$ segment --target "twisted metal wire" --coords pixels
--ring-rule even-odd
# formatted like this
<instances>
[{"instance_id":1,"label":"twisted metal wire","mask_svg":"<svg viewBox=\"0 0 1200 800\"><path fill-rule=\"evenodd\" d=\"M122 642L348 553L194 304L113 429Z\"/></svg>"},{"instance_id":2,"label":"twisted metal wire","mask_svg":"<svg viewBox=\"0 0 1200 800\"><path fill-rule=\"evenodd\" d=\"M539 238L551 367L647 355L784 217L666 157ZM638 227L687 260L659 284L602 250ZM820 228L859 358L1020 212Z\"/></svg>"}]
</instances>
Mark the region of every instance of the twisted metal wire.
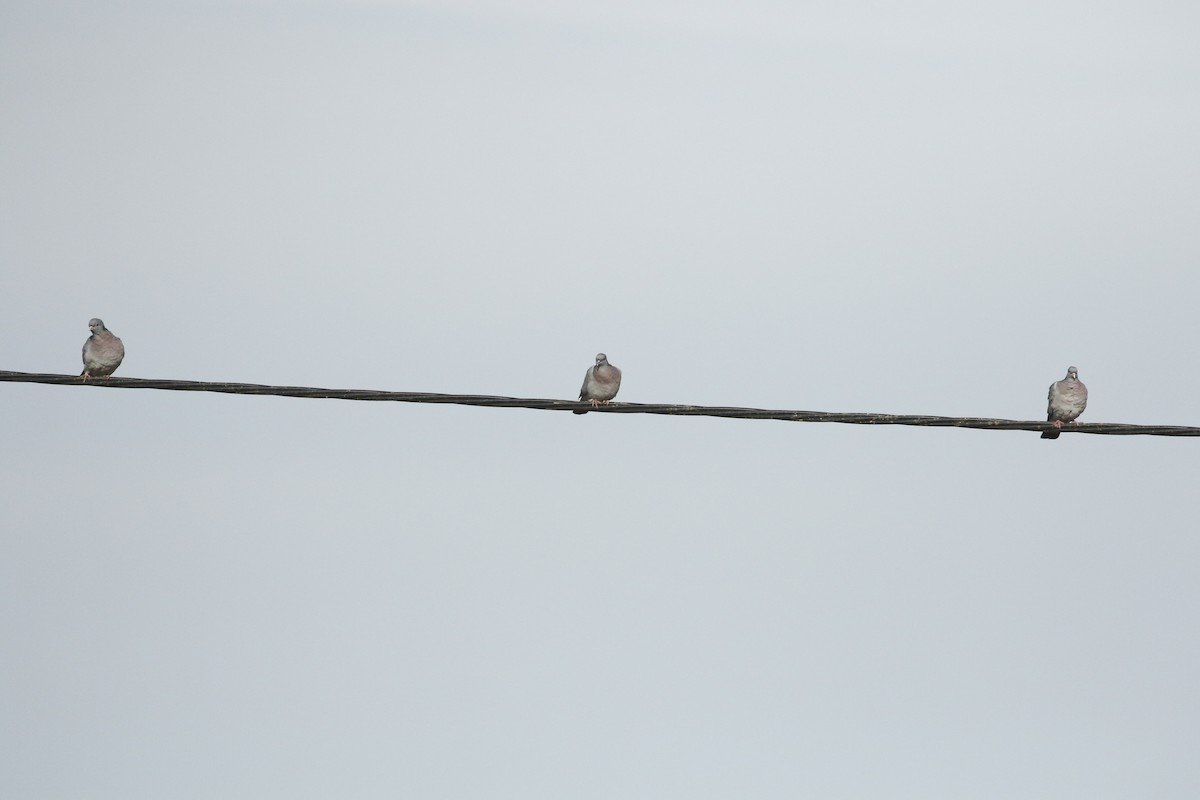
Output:
<instances>
[{"instance_id":1,"label":"twisted metal wire","mask_svg":"<svg viewBox=\"0 0 1200 800\"><path fill-rule=\"evenodd\" d=\"M145 389L346 400L449 404L472 406L562 411L588 410L599 413L671 415L745 419L763 419L800 422L826 422L865 425L899 425L925 427L952 427L991 430L1018 430L1038 432L1054 429L1049 422L983 418L918 415L783 410L667 404L614 403L594 408L587 402L494 396L260 385L256 384L110 377L84 381L78 376L0 371L0 382L33 383L101 388ZM1111 435L1200 436L1200 427L1169 425L1141 425L1110 423L1082 423L1063 425L1060 432Z\"/></svg>"}]
</instances>

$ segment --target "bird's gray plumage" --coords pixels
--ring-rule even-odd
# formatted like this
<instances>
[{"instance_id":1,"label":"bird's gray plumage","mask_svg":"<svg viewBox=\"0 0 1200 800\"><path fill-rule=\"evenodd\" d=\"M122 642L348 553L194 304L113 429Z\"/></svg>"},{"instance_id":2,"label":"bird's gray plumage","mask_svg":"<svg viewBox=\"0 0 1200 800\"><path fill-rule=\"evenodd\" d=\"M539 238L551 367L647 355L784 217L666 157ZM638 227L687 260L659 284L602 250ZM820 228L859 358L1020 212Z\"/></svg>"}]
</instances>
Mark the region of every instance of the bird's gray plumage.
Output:
<instances>
[{"instance_id":1,"label":"bird's gray plumage","mask_svg":"<svg viewBox=\"0 0 1200 800\"><path fill-rule=\"evenodd\" d=\"M1047 421L1056 423L1056 426L1074 421L1082 414L1086 407L1088 394L1086 386L1079 381L1076 367L1070 366L1065 378L1052 384L1049 388L1048 398ZM1058 439L1060 432L1056 429L1042 432L1041 439Z\"/></svg>"},{"instance_id":2,"label":"bird's gray plumage","mask_svg":"<svg viewBox=\"0 0 1200 800\"><path fill-rule=\"evenodd\" d=\"M80 376L86 381L90 377L103 377L111 375L121 363L125 353L122 341L108 330L101 319L94 318L88 323L92 334L84 343L82 353L84 369Z\"/></svg>"},{"instance_id":3,"label":"bird's gray plumage","mask_svg":"<svg viewBox=\"0 0 1200 800\"><path fill-rule=\"evenodd\" d=\"M602 402L607 404L615 397L619 389L622 375L620 369L610 364L605 354L601 353L596 355L595 364L587 370L580 393L579 399L589 401L595 406ZM576 410L574 414L586 414L585 410Z\"/></svg>"}]
</instances>

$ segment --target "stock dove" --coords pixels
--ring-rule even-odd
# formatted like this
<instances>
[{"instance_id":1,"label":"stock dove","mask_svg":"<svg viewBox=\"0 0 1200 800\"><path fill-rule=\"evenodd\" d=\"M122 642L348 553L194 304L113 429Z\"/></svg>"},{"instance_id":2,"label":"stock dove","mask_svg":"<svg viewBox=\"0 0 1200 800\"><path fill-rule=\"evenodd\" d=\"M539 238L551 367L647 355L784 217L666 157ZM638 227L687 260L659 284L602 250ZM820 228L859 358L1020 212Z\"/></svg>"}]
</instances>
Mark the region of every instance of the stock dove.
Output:
<instances>
[{"instance_id":1,"label":"stock dove","mask_svg":"<svg viewBox=\"0 0 1200 800\"><path fill-rule=\"evenodd\" d=\"M615 397L619 389L622 375L620 370L609 363L605 354L601 353L596 355L595 364L587 370L581 390L579 399L590 401L593 407L597 406L602 402L607 404ZM573 414L586 414L586 410L575 410Z\"/></svg>"},{"instance_id":2,"label":"stock dove","mask_svg":"<svg viewBox=\"0 0 1200 800\"><path fill-rule=\"evenodd\" d=\"M122 341L108 330L101 319L94 318L88 323L92 334L84 343L82 351L84 370L81 375L85 382L90 377L105 377L111 375L123 361L124 349Z\"/></svg>"},{"instance_id":3,"label":"stock dove","mask_svg":"<svg viewBox=\"0 0 1200 800\"><path fill-rule=\"evenodd\" d=\"M1070 366L1064 379L1051 384L1048 395L1047 421L1055 423L1056 429L1044 431L1040 436L1044 439L1057 439L1061 433L1057 429L1065 422L1072 422L1082 414L1087 405L1087 387L1079 381L1076 367Z\"/></svg>"}]
</instances>

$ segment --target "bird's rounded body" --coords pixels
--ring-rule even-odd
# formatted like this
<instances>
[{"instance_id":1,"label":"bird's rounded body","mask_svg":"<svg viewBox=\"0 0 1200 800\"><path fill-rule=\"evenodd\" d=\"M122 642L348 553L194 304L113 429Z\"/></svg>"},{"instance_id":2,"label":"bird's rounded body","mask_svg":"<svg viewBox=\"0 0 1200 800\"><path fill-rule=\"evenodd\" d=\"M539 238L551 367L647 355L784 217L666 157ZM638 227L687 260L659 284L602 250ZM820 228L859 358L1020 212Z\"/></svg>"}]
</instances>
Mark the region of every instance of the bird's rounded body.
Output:
<instances>
[{"instance_id":1,"label":"bird's rounded body","mask_svg":"<svg viewBox=\"0 0 1200 800\"><path fill-rule=\"evenodd\" d=\"M1071 422L1078 418L1086 408L1088 395L1086 386L1078 378L1077 369L1071 366L1065 378L1052 384L1049 388L1048 397L1047 421L1054 422L1059 425ZM1059 435L1059 430L1043 431L1041 438L1056 439Z\"/></svg>"},{"instance_id":2,"label":"bird's rounded body","mask_svg":"<svg viewBox=\"0 0 1200 800\"><path fill-rule=\"evenodd\" d=\"M591 401L593 405L610 402L617 394L619 390L622 376L620 369L608 363L606 354L597 354L595 364L587 370L580 392L579 400L584 401ZM583 414L587 411L574 411L575 414Z\"/></svg>"},{"instance_id":3,"label":"bird's rounded body","mask_svg":"<svg viewBox=\"0 0 1200 800\"><path fill-rule=\"evenodd\" d=\"M109 376L118 368L122 361L125 353L121 339L110 332L101 319L92 319L88 325L93 334L84 342L82 353L84 371L80 374L83 379Z\"/></svg>"}]
</instances>

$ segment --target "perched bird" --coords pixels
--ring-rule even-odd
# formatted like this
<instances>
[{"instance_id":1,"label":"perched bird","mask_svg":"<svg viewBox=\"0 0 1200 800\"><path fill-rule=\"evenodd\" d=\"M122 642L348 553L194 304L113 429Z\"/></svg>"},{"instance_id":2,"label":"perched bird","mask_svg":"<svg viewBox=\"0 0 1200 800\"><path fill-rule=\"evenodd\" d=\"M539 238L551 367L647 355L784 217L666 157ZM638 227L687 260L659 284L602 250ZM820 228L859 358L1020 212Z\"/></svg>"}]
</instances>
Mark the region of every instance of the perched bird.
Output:
<instances>
[{"instance_id":1,"label":"perched bird","mask_svg":"<svg viewBox=\"0 0 1200 800\"><path fill-rule=\"evenodd\" d=\"M1047 421L1055 423L1056 429L1044 431L1040 437L1044 439L1057 439L1060 434L1059 429L1064 422L1072 422L1082 414L1086 407L1088 394L1086 386L1079 381L1076 367L1070 366L1064 379L1051 384L1048 395Z\"/></svg>"},{"instance_id":2,"label":"perched bird","mask_svg":"<svg viewBox=\"0 0 1200 800\"><path fill-rule=\"evenodd\" d=\"M601 353L596 355L595 364L587 370L580 393L580 400L589 400L592 406L596 407L602 402L607 404L615 397L619 389L622 375L620 369L610 364L605 354ZM575 410L573 414L586 414L586 410Z\"/></svg>"},{"instance_id":3,"label":"perched bird","mask_svg":"<svg viewBox=\"0 0 1200 800\"><path fill-rule=\"evenodd\" d=\"M111 375L122 362L125 351L121 340L107 329L101 319L94 318L88 323L92 334L84 343L82 351L84 369L81 376L85 382L90 377L103 377Z\"/></svg>"}]
</instances>

